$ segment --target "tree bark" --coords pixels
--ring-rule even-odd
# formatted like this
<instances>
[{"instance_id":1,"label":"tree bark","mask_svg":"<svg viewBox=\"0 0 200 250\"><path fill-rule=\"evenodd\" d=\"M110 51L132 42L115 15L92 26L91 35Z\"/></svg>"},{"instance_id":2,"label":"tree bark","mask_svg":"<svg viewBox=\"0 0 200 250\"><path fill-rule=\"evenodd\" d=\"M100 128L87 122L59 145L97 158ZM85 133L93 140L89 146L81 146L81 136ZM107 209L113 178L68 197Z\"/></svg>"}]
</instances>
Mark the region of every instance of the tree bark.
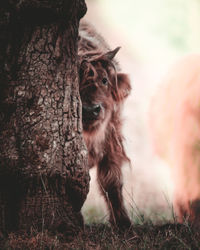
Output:
<instances>
[{"instance_id":1,"label":"tree bark","mask_svg":"<svg viewBox=\"0 0 200 250\"><path fill-rule=\"evenodd\" d=\"M0 130L0 230L5 231L22 229L29 230L33 227L39 230L63 230L69 235L78 232L83 225L80 209L87 196L89 185L89 176L87 164L87 152L82 137L81 110L78 88L77 57L77 45L79 20L86 13L86 6L84 0L6 0L0 2Z\"/></svg>"}]
</instances>

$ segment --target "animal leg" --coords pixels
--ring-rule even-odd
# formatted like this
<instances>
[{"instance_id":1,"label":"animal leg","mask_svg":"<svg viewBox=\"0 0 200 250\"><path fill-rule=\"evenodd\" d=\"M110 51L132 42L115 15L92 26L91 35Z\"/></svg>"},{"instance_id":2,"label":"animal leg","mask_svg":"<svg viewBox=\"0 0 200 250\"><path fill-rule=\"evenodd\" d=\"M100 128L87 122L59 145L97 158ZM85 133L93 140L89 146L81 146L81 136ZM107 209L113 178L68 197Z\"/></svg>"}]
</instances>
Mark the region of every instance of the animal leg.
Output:
<instances>
[{"instance_id":1,"label":"animal leg","mask_svg":"<svg viewBox=\"0 0 200 250\"><path fill-rule=\"evenodd\" d=\"M112 166L107 163L109 163L105 158L99 165L97 169L97 173L98 183L99 184L102 195L103 195L110 213L110 221L112 225L120 229L126 229L130 227L132 225L125 208L122 193L122 191L121 170L119 166ZM109 168L107 167L110 166Z\"/></svg>"}]
</instances>

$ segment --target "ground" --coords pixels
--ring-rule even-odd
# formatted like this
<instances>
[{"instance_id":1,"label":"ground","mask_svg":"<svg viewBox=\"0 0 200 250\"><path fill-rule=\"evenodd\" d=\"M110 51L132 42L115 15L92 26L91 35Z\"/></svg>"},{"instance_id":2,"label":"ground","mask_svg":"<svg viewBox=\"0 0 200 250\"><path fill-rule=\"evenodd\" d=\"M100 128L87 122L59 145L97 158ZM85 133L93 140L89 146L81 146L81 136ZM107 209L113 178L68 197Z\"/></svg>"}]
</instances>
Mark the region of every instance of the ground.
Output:
<instances>
[{"instance_id":1,"label":"ground","mask_svg":"<svg viewBox=\"0 0 200 250\"><path fill-rule=\"evenodd\" d=\"M11 234L7 237L2 239L0 246L1 249L42 249L40 250L47 249L85 249L89 250L96 249L142 249L200 249L200 231L194 229L186 223L182 225L174 223L175 224L154 225L147 222L141 225L136 225L131 229L123 234L118 233L113 231L111 227L107 224L96 224L86 225L84 233L71 242L66 242L64 235L54 235L47 232L39 233L33 231L31 234L21 233L15 234Z\"/></svg>"}]
</instances>

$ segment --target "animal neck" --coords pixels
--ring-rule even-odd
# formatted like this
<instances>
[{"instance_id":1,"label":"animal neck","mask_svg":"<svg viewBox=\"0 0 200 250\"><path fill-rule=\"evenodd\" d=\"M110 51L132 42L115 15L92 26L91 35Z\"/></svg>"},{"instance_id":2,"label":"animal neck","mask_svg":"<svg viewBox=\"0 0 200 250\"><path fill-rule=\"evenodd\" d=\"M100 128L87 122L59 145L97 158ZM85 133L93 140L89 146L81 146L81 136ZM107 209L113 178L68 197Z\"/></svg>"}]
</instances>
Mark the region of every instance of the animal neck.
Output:
<instances>
[{"instance_id":1,"label":"animal neck","mask_svg":"<svg viewBox=\"0 0 200 250\"><path fill-rule=\"evenodd\" d=\"M109 114L103 122L98 126L92 130L83 130L83 136L89 152L93 147L96 151L96 149L100 149L104 143L106 138L106 133L108 129L108 125L110 121L111 117L111 114Z\"/></svg>"}]
</instances>

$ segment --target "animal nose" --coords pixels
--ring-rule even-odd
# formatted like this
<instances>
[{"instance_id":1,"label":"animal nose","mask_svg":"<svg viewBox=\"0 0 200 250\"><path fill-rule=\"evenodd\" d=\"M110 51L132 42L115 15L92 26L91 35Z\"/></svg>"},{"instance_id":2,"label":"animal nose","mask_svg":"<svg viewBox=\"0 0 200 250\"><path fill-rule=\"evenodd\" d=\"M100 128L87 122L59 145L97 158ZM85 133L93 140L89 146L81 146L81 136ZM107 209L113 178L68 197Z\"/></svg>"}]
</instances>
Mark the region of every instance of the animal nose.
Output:
<instances>
[{"instance_id":1,"label":"animal nose","mask_svg":"<svg viewBox=\"0 0 200 250\"><path fill-rule=\"evenodd\" d=\"M92 108L92 110L93 114L97 116L99 113L101 109L101 107L98 103L96 106L95 104Z\"/></svg>"},{"instance_id":2,"label":"animal nose","mask_svg":"<svg viewBox=\"0 0 200 250\"><path fill-rule=\"evenodd\" d=\"M92 117L97 117L99 114L101 110L101 104L96 104L94 105L89 105L91 106L87 105L83 105L83 116L88 116L88 115Z\"/></svg>"}]
</instances>

